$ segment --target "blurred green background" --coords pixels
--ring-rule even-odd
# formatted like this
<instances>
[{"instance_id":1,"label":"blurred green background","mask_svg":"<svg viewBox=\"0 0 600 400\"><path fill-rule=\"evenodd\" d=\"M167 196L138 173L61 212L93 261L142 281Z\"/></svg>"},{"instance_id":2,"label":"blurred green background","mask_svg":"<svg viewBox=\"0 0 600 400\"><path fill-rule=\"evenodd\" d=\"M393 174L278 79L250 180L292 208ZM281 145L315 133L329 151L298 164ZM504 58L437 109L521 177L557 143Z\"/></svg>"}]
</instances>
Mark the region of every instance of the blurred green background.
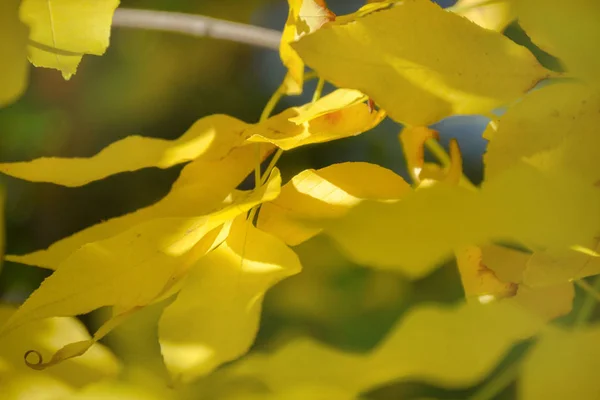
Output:
<instances>
[{"instance_id":1,"label":"blurred green background","mask_svg":"<svg viewBox=\"0 0 600 400\"><path fill-rule=\"evenodd\" d=\"M285 73L277 52L259 49L235 43L168 33L114 29L108 51L103 57L85 56L77 74L69 81L64 81L58 71L31 68L31 82L26 94L16 103L0 111L0 162L21 161L44 156L91 156L108 144L132 134L172 139L181 135L195 120L211 114L224 113L249 122L255 122L268 98L280 83ZM309 335L340 347L355 350L367 350L376 344L407 308L424 301L453 302L462 299L460 280L453 265L448 265L421 281L411 283L396 274L380 272L350 264L322 237L298 247L305 269L303 273L282 283L267 296L263 321L256 347L270 347L293 335ZM6 177L0 179L6 191L7 253L18 254L46 247L55 241L88 226L153 203L166 193L182 167L166 169L148 169L133 173L123 173L81 188L65 188L50 184L34 184ZM383 165L407 177L397 135L401 126L387 120L376 129L357 137L300 149L284 154L279 164L285 180L305 168L318 168L342 161L367 161ZM259 25L280 30L287 18L286 0L122 0L121 6L193 13ZM464 155L466 173L476 183L482 179L481 156L486 145L480 135L488 120L481 116L450 118L436 125L446 145L450 137L457 137ZM47 276L48 271L6 262L0 276L0 296L4 302L19 303ZM426 385L406 382L399 387L383 389L372 394L372 398L410 398L429 395L463 397L457 393L440 392ZM363 4L358 0L328 0L329 7L338 14L352 12ZM277 110L309 101L315 82L310 82L303 96L284 99ZM507 31L517 42L532 45L514 23ZM553 60L536 50L544 63L552 66Z\"/></svg>"}]
</instances>

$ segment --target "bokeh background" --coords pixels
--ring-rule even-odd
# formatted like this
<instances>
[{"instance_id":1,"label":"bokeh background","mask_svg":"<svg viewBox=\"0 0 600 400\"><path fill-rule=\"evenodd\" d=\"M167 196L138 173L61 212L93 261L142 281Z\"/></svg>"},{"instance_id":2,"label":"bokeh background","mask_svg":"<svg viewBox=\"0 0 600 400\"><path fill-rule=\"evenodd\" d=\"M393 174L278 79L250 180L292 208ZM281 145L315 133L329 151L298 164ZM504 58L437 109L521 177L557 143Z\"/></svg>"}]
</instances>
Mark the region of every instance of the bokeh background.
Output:
<instances>
[{"instance_id":1,"label":"bokeh background","mask_svg":"<svg viewBox=\"0 0 600 400\"><path fill-rule=\"evenodd\" d=\"M20 161L45 156L91 156L108 144L132 134L171 139L178 137L196 120L210 114L225 113L249 122L256 122L267 100L286 74L277 52L224 41L166 33L114 28L108 52L102 57L85 56L77 74L69 81L64 81L58 71L32 68L30 85L26 93L17 103L0 110L0 162ZM409 282L401 276L352 265L323 238L316 238L297 248L305 268L303 273L280 284L267 296L263 320L256 348L270 348L295 335L309 335L342 348L359 351L371 349L407 309L421 302L454 302L462 299L462 291L455 267L450 263L422 281ZM18 254L42 248L85 227L153 203L166 193L182 167L174 167L166 170L150 169L117 175L81 188L65 188L50 184L35 184L1 176L0 182L7 192L6 209L7 253ZM360 136L300 149L284 154L279 164L285 180L305 168L318 168L343 161L367 161L387 167L408 178L397 136L401 126L387 119L377 128ZM280 0L122 0L122 7L141 8L194 13L282 30L287 14L287 1ZM458 116L437 123L444 145L452 137L457 137L464 156L466 174L477 184L482 178L482 155L486 145L480 134L489 120L479 116ZM155 334L152 327L158 313L151 310L121 330L113 344L134 362L142 362L160 372ZM0 297L3 302L20 303L48 275L48 271L6 262L0 276ZM371 393L372 398L462 397L469 392L445 392L419 382L406 382ZM529 46L546 66L557 67L553 59L532 46L518 26L512 23L505 33L516 41ZM328 5L338 15L359 9L364 0L329 0ZM309 101L316 82L310 82L302 96L285 98L276 111ZM82 319L93 328L96 323L93 316ZM455 1L438 1L442 6L451 6ZM127 332L136 332L135 337L127 338Z\"/></svg>"}]
</instances>

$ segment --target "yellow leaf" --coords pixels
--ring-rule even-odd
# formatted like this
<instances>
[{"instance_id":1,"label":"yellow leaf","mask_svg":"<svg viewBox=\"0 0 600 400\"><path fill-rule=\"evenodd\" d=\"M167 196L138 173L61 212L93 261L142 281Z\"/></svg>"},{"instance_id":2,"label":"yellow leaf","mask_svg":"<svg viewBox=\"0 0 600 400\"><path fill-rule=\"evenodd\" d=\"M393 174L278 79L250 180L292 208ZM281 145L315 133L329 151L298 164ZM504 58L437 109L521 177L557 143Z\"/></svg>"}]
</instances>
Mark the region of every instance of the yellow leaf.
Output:
<instances>
[{"instance_id":1,"label":"yellow leaf","mask_svg":"<svg viewBox=\"0 0 600 400\"><path fill-rule=\"evenodd\" d=\"M485 265L482 261L482 250L476 246L469 246L456 250L456 257L461 279L467 300L473 300L485 303L499 299L515 296L517 294L518 286L515 282L504 282L499 279L494 272Z\"/></svg>"},{"instance_id":2,"label":"yellow leaf","mask_svg":"<svg viewBox=\"0 0 600 400\"><path fill-rule=\"evenodd\" d=\"M28 80L27 49L27 43L28 31L24 25L19 21L18 14L19 0L4 0L0 5L0 34L7 40L2 40L0 44L0 58L2 62L0 65L0 107L6 106L17 100L25 90Z\"/></svg>"},{"instance_id":3,"label":"yellow leaf","mask_svg":"<svg viewBox=\"0 0 600 400\"><path fill-rule=\"evenodd\" d=\"M488 2L480 0L458 0L452 7L458 15L464 16L471 21L484 28L496 31L501 32L515 19L515 15L514 10L509 0Z\"/></svg>"},{"instance_id":4,"label":"yellow leaf","mask_svg":"<svg viewBox=\"0 0 600 400\"><path fill-rule=\"evenodd\" d=\"M472 385L487 376L513 345L537 333L544 324L542 320L516 304L502 302L485 305L473 303L451 308L432 305L424 306L413 309L376 349L371 356L371 362L368 379L372 382L380 383L401 378L410 378L428 381L447 387L464 387Z\"/></svg>"},{"instance_id":5,"label":"yellow leaf","mask_svg":"<svg viewBox=\"0 0 600 400\"><path fill-rule=\"evenodd\" d=\"M108 146L94 156L87 158L41 158L28 162L0 163L0 171L11 176L35 182L49 182L65 186L75 187L119 173L151 167L168 168L177 164L197 159L215 162L226 156L233 149L242 145L242 132L249 126L241 121L225 115L212 115L196 122L189 130L176 140L168 140L136 136L129 136Z\"/></svg>"},{"instance_id":6,"label":"yellow leaf","mask_svg":"<svg viewBox=\"0 0 600 400\"><path fill-rule=\"evenodd\" d=\"M186 382L211 372L220 365L244 354L252 344L258 329L263 295L269 288L285 277L298 273L301 268L298 258L294 252L278 239L255 228L242 216L235 221L227 238L219 247L194 265L176 300L165 309L159 324L159 336L163 355L168 368L175 380Z\"/></svg>"},{"instance_id":7,"label":"yellow leaf","mask_svg":"<svg viewBox=\"0 0 600 400\"><path fill-rule=\"evenodd\" d=\"M284 150L288 150L305 145L330 141L360 134L375 127L386 117L384 111L371 112L367 104L364 104L365 97L362 93L352 90L339 89L311 104L300 107L291 108L263 122L250 127L245 131L250 142L266 142L274 144Z\"/></svg>"},{"instance_id":8,"label":"yellow leaf","mask_svg":"<svg viewBox=\"0 0 600 400\"><path fill-rule=\"evenodd\" d=\"M600 45L600 28L597 23L600 18L600 3L592 0L577 0L569 1L568 6L561 0L513 0L516 13L520 24L536 45L560 59L571 73L598 87L600 83L600 56L596 50Z\"/></svg>"},{"instance_id":9,"label":"yellow leaf","mask_svg":"<svg viewBox=\"0 0 600 400\"><path fill-rule=\"evenodd\" d=\"M286 86L286 94L298 94L302 93L303 86L304 64L302 60L291 46L290 43L296 40L306 34L318 29L325 23L335 19L335 15L327 7L324 0L288 0L289 8L288 17L282 35L280 46L280 56L283 63L288 69L288 73L284 81Z\"/></svg>"},{"instance_id":10,"label":"yellow leaf","mask_svg":"<svg viewBox=\"0 0 600 400\"><path fill-rule=\"evenodd\" d=\"M498 33L484 29L457 15L445 11L428 0L405 0L396 6L374 12L361 17L360 13L351 18L339 19L304 37L292 45L306 63L324 78L338 86L357 89L372 98L395 120L412 126L426 126L450 115L483 113L516 99L549 74L526 48L520 46Z\"/></svg>"},{"instance_id":11,"label":"yellow leaf","mask_svg":"<svg viewBox=\"0 0 600 400\"><path fill-rule=\"evenodd\" d=\"M600 274L600 257L590 255L568 249L562 250L534 252L529 259L523 275L524 282L531 286L546 286L582 278L593 275ZM596 251L600 250L599 239L596 239L594 244L589 247Z\"/></svg>"},{"instance_id":12,"label":"yellow leaf","mask_svg":"<svg viewBox=\"0 0 600 400\"><path fill-rule=\"evenodd\" d=\"M74 318L51 318L43 321L36 321L25 327L18 328L2 337L0 341L0 364L4 364L8 367L8 371L0 371L0 381L4 381L4 373L10 373L20 376L31 372L24 362L24 354L30 350L34 350L45 353L53 353L59 350L62 344L89 340L90 337L84 325ZM102 344L96 344L84 355L75 359L67 361L47 371L43 376L53 377L59 381L75 387L80 387L103 378L117 375L120 366L115 357ZM4 323L16 312L13 308L6 306L0 306L0 323Z\"/></svg>"},{"instance_id":13,"label":"yellow leaf","mask_svg":"<svg viewBox=\"0 0 600 400\"><path fill-rule=\"evenodd\" d=\"M427 140L433 139L438 140L439 138L439 132L425 127L404 127L399 136L403 151L404 156L406 160L408 170L414 182L418 183L420 179L419 175L423 169L424 161L424 155L425 151L424 147Z\"/></svg>"},{"instance_id":14,"label":"yellow leaf","mask_svg":"<svg viewBox=\"0 0 600 400\"><path fill-rule=\"evenodd\" d=\"M572 170L592 185L600 182L600 158L597 154L597 150L600 146L600 136L596 130L600 123L600 96L597 92L577 83L558 83L546 86L530 93L520 102L511 107L500 119L488 145L484 158L486 179L492 178L513 165L524 162L533 166L542 171L552 171L566 169Z\"/></svg>"},{"instance_id":15,"label":"yellow leaf","mask_svg":"<svg viewBox=\"0 0 600 400\"><path fill-rule=\"evenodd\" d=\"M318 99L317 101L309 103L301 107L297 108L298 114L288 120L298 125L333 112L338 111L356 104L363 103L367 100L367 96L360 91L349 89L337 89L331 93Z\"/></svg>"},{"instance_id":16,"label":"yellow leaf","mask_svg":"<svg viewBox=\"0 0 600 400\"><path fill-rule=\"evenodd\" d=\"M233 368L236 375L253 377L261 380L276 394L306 387L321 385L334 389L341 388L351 393L357 393L368 387L364 375L368 367L368 355L345 352L325 345L308 338L299 338L282 346L272 353L252 354L238 362Z\"/></svg>"},{"instance_id":17,"label":"yellow leaf","mask_svg":"<svg viewBox=\"0 0 600 400\"><path fill-rule=\"evenodd\" d=\"M504 356L513 345L535 334L543 326L543 322L514 304L504 303L495 303L487 305L472 303L450 308L437 305L424 305L411 310L379 345L372 352L365 354L354 354L331 348L307 339L295 340L271 354L259 354L250 356L234 367L235 373L260 379L276 394L290 389L323 385L355 395L366 390L399 380L422 380L446 387L464 387L474 384L486 376Z\"/></svg>"},{"instance_id":18,"label":"yellow leaf","mask_svg":"<svg viewBox=\"0 0 600 400\"><path fill-rule=\"evenodd\" d=\"M199 242L205 251L211 250L200 241L213 229L249 210L260 203L274 199L279 193L280 179L279 172L275 169L268 182L258 190L238 195L229 203L207 215L175 218L155 218L109 238L85 244L65 259L57 268L26 301L2 329L8 331L28 322L54 316L67 316L83 314L104 306L117 306L124 311L146 305L160 298L164 291L169 289L175 280L204 254L193 251Z\"/></svg>"},{"instance_id":19,"label":"yellow leaf","mask_svg":"<svg viewBox=\"0 0 600 400\"><path fill-rule=\"evenodd\" d=\"M504 248L499 246L490 245L481 247L469 246L456 251L457 262L467 300L476 301L484 304L496 301L504 301L513 302L545 320L550 320L571 312L574 295L573 283L565 282L541 288L531 288L521 282L528 258L517 258L514 250ZM511 270L518 270L512 281L504 281L498 278L495 272L484 263L484 259L493 263L494 267L500 271ZM516 261L519 265L511 265Z\"/></svg>"},{"instance_id":20,"label":"yellow leaf","mask_svg":"<svg viewBox=\"0 0 600 400\"><path fill-rule=\"evenodd\" d=\"M185 166L169 194L155 204L123 216L114 218L85 229L53 244L47 249L20 256L7 256L7 260L48 268L55 269L72 253L87 243L102 240L123 232L138 224L157 218L172 217L189 217L209 214L212 211L232 201L230 193L248 174L256 165L257 144L231 148L227 147L226 135L223 136L224 143L215 147L215 151L209 151ZM272 145L260 145L261 159L267 156L272 150Z\"/></svg>"},{"instance_id":21,"label":"yellow leaf","mask_svg":"<svg viewBox=\"0 0 600 400\"><path fill-rule=\"evenodd\" d=\"M523 279L523 273L532 254L530 253L498 245L488 244L481 246L482 254L482 262L495 273L500 280L506 282L511 282L520 283Z\"/></svg>"},{"instance_id":22,"label":"yellow leaf","mask_svg":"<svg viewBox=\"0 0 600 400\"><path fill-rule=\"evenodd\" d=\"M557 400L570 399L591 400L598 399L600 395L600 382L597 378L597 373L600 368L600 326L596 325L575 330L548 329L525 360L519 385L519 398L525 400Z\"/></svg>"},{"instance_id":23,"label":"yellow leaf","mask_svg":"<svg viewBox=\"0 0 600 400\"><path fill-rule=\"evenodd\" d=\"M305 170L296 176L282 188L280 196L273 201L263 205L260 211L257 226L264 231L269 232L285 241L289 245L297 245L316 235L322 230L322 226L316 221L305 221L308 220L328 219L342 217L347 211L366 199L377 200L399 199L410 192L410 187L402 178L391 171L373 164L359 162L353 163L347 163L335 164L319 170Z\"/></svg>"},{"instance_id":24,"label":"yellow leaf","mask_svg":"<svg viewBox=\"0 0 600 400\"><path fill-rule=\"evenodd\" d=\"M30 34L29 59L35 66L59 69L67 80L74 74L81 59L84 54L102 55L108 46L113 13L119 3L119 0L80 1L76 0L23 0L20 10L21 20L30 27Z\"/></svg>"},{"instance_id":25,"label":"yellow leaf","mask_svg":"<svg viewBox=\"0 0 600 400\"><path fill-rule=\"evenodd\" d=\"M543 174L527 166L518 166L486 183L482 190L478 192L444 184L438 184L418 190L393 203L363 202L349 211L347 215L326 226L326 233L332 237L352 260L367 266L399 270L413 278L422 277L431 271L455 249L472 244L481 244L496 240L520 243L534 250L547 249L567 249L574 245L584 243L595 234L600 226L600 193L579 180L575 174Z\"/></svg>"},{"instance_id":26,"label":"yellow leaf","mask_svg":"<svg viewBox=\"0 0 600 400\"><path fill-rule=\"evenodd\" d=\"M3 399L11 400L15 399L40 400L64 400L75 390L67 384L49 375L29 372L29 374L10 375L0 378L2 391L2 395Z\"/></svg>"}]
</instances>

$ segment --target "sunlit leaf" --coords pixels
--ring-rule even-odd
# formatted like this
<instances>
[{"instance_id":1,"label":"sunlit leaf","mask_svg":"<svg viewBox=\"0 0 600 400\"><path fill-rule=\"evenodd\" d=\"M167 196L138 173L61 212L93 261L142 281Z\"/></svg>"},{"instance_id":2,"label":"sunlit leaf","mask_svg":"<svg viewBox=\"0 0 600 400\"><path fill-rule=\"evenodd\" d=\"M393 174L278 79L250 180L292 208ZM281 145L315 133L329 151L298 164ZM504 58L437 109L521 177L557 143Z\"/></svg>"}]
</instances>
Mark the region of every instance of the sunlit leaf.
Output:
<instances>
[{"instance_id":1,"label":"sunlit leaf","mask_svg":"<svg viewBox=\"0 0 600 400\"><path fill-rule=\"evenodd\" d=\"M532 288L523 283L523 273L527 267L528 258L517 258L514 250L493 245L481 246L469 246L456 251L457 262L467 300L478 302L485 304L496 301L507 301L515 303L541 318L549 320L567 314L571 311L574 295L574 288L572 283L566 281L540 288ZM512 280L503 280L499 278L495 271L513 274ZM495 270L490 269L484 262L491 262Z\"/></svg>"},{"instance_id":2,"label":"sunlit leaf","mask_svg":"<svg viewBox=\"0 0 600 400\"><path fill-rule=\"evenodd\" d=\"M600 146L600 137L596 128L600 125L600 96L597 92L577 83L558 83L541 88L526 95L524 99L508 109L500 119L487 147L487 151L484 157L486 178L490 179L511 166L523 162L532 165L542 171L552 171L564 169L572 170L592 184L600 182L600 158L597 150Z\"/></svg>"},{"instance_id":3,"label":"sunlit leaf","mask_svg":"<svg viewBox=\"0 0 600 400\"><path fill-rule=\"evenodd\" d=\"M0 58L2 61L0 64L0 107L6 106L18 99L25 89L28 81L27 44L28 31L18 18L18 8L21 1L15 0L4 0L0 6L0 33L5 40L0 41Z\"/></svg>"},{"instance_id":4,"label":"sunlit leaf","mask_svg":"<svg viewBox=\"0 0 600 400\"><path fill-rule=\"evenodd\" d=\"M356 162L336 164L317 170L306 170L292 178L290 182L283 186L280 196L273 201L263 205L260 211L258 222L258 227L282 239L289 245L297 245L309 239L319 233L323 229L317 221L305 221L312 220L338 218L342 216L350 209L366 199L375 200L399 199L410 192L410 187L402 178L391 171L373 164Z\"/></svg>"},{"instance_id":5,"label":"sunlit leaf","mask_svg":"<svg viewBox=\"0 0 600 400\"><path fill-rule=\"evenodd\" d=\"M476 246L467 246L456 251L456 255L457 263L466 297L470 300L478 301L484 303L495 300L515 296L519 286L513 282L504 282L497 277L493 270L489 269L482 261L482 250Z\"/></svg>"},{"instance_id":6,"label":"sunlit leaf","mask_svg":"<svg viewBox=\"0 0 600 400\"><path fill-rule=\"evenodd\" d=\"M600 394L600 382L597 378L597 372L600 368L600 328L597 324L589 327L570 330L549 329L543 335L525 361L519 383L519 398L525 400L534 400L543 399L552 400L573 399L590 400L597 399Z\"/></svg>"},{"instance_id":7,"label":"sunlit leaf","mask_svg":"<svg viewBox=\"0 0 600 400\"><path fill-rule=\"evenodd\" d=\"M416 126L426 126L450 115L482 113L512 101L520 96L549 74L526 48L520 46L498 33L484 29L457 15L447 12L428 0L406 0L396 5L361 17L341 18L302 38L292 45L306 63L324 78L338 86L357 89L374 99L394 120Z\"/></svg>"},{"instance_id":8,"label":"sunlit leaf","mask_svg":"<svg viewBox=\"0 0 600 400\"><path fill-rule=\"evenodd\" d=\"M215 152L209 151L185 166L170 192L163 199L152 205L123 216L114 218L85 229L53 244L47 249L20 256L7 256L8 260L52 269L56 269L69 255L87 243L103 240L123 232L138 224L157 218L174 217L190 217L208 214L233 200L229 196L232 191L252 170L256 163L258 152L262 160L272 151L273 146L262 144L258 150L258 144L229 148L227 144L227 135L223 134L222 143L214 148Z\"/></svg>"},{"instance_id":9,"label":"sunlit leaf","mask_svg":"<svg viewBox=\"0 0 600 400\"><path fill-rule=\"evenodd\" d=\"M597 87L600 83L600 76L598 72L600 68L600 56L596 50L600 45L600 27L597 22L600 18L600 3L589 0L577 0L569 1L568 5L559 0L513 0L516 13L520 24L535 44L561 60L569 72L593 84Z\"/></svg>"},{"instance_id":10,"label":"sunlit leaf","mask_svg":"<svg viewBox=\"0 0 600 400\"><path fill-rule=\"evenodd\" d=\"M503 0L490 2L482 0L459 0L452 7L458 15L464 16L481 27L492 30L502 32L515 18L515 14L510 0Z\"/></svg>"},{"instance_id":11,"label":"sunlit leaf","mask_svg":"<svg viewBox=\"0 0 600 400\"><path fill-rule=\"evenodd\" d=\"M120 0L100 0L92 1L64 0L23 0L20 10L21 20L30 27L29 46L29 59L35 66L59 69L65 79L69 79L75 72L84 54L102 55L108 46L113 13Z\"/></svg>"},{"instance_id":12,"label":"sunlit leaf","mask_svg":"<svg viewBox=\"0 0 600 400\"><path fill-rule=\"evenodd\" d=\"M49 182L66 186L81 186L93 181L102 179L114 174L151 167L167 168L177 164L197 159L215 162L226 156L232 149L241 145L243 131L248 125L237 119L224 115L212 115L198 121L178 139L169 140L136 136L129 136L108 146L94 156L87 158L41 158L28 162L20 162L0 164L0 171L11 176L35 182Z\"/></svg>"},{"instance_id":13,"label":"sunlit leaf","mask_svg":"<svg viewBox=\"0 0 600 400\"><path fill-rule=\"evenodd\" d=\"M288 73L285 79L286 90L287 94L298 94L302 92L303 87L304 63L290 44L302 36L318 29L325 23L334 19L335 16L327 7L324 0L288 0L289 10L288 17L282 35L280 46L280 56L283 63L288 69Z\"/></svg>"},{"instance_id":14,"label":"sunlit leaf","mask_svg":"<svg viewBox=\"0 0 600 400\"><path fill-rule=\"evenodd\" d=\"M119 306L123 311L146 305L158 299L165 290L169 290L175 280L209 250L202 242L207 233L264 201L272 200L279 193L280 179L279 172L275 170L267 184L253 192L240 194L228 204L208 215L183 218L157 218L133 227L126 231L110 238L85 244L62 262L51 276L44 281L11 318L2 330L9 331L28 322L54 316L69 316L83 314L104 306ZM201 245L201 253L195 252L197 244Z\"/></svg>"},{"instance_id":15,"label":"sunlit leaf","mask_svg":"<svg viewBox=\"0 0 600 400\"><path fill-rule=\"evenodd\" d=\"M187 381L210 372L222 363L236 358L245 353L254 341L260 317L262 298L267 290L281 279L299 272L301 267L297 255L278 239L255 228L241 216L234 223L226 240L215 250L194 265L176 300L166 308L160 321L159 336L163 355L168 368L177 381Z\"/></svg>"},{"instance_id":16,"label":"sunlit leaf","mask_svg":"<svg viewBox=\"0 0 600 400\"><path fill-rule=\"evenodd\" d=\"M305 145L330 141L357 135L371 129L380 123L386 115L383 111L372 112L364 101L366 97L361 93L353 90L339 89L311 104L300 107L291 108L263 122L248 128L246 133L250 142L266 142L274 144L284 150L288 150Z\"/></svg>"},{"instance_id":17,"label":"sunlit leaf","mask_svg":"<svg viewBox=\"0 0 600 400\"><path fill-rule=\"evenodd\" d=\"M326 231L341 247L351 259L363 265L398 270L412 277L420 277L428 273L447 257L452 250L468 245L485 243L496 240L520 243L534 250L543 249L567 249L576 244L584 243L597 232L600 222L600 193L571 174L543 174L527 166L518 166L486 183L482 190L477 192L455 186L443 185L422 188L394 203L363 202L333 224L328 225Z\"/></svg>"},{"instance_id":18,"label":"sunlit leaf","mask_svg":"<svg viewBox=\"0 0 600 400\"><path fill-rule=\"evenodd\" d=\"M414 181L418 183L420 180L419 176L423 168L424 162L425 142L430 139L439 139L439 132L425 127L404 127L399 136L407 166L409 172Z\"/></svg>"}]
</instances>

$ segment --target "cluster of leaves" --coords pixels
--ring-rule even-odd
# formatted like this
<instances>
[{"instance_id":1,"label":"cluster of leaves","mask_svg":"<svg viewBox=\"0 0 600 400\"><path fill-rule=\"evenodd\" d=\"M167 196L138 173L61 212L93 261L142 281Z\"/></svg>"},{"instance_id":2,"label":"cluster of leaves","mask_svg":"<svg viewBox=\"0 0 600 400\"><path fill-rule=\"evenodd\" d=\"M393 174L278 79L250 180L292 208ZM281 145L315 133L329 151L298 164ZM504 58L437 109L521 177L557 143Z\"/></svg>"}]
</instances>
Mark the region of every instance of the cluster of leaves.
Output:
<instances>
[{"instance_id":1,"label":"cluster of leaves","mask_svg":"<svg viewBox=\"0 0 600 400\"><path fill-rule=\"evenodd\" d=\"M168 300L158 323L159 347L174 384L186 384L204 377L196 395L232 399L353 399L374 388L402 379L419 379L452 388L467 387L482 381L517 343L536 337L536 342L517 366L519 399L597 399L600 385L592 375L599 363L600 326L585 324L591 305L584 306L574 326L563 327L550 322L572 310L575 282L600 272L600 161L596 154L600 141L596 128L600 122L600 60L595 51L600 41L600 5L590 1L506 0L489 5L463 1L451 13L426 0L372 1L353 14L335 17L322 0L289 0L290 10L282 37L281 57L289 72L257 123L247 123L223 114L201 118L181 138L171 141L132 136L112 144L91 158L44 158L26 162L0 164L1 172L27 180L76 187L120 172L188 163L166 196L152 206L97 224L31 254L6 256L10 260L54 271L17 311L4 307L0 316L5 321L0 352L0 380L7 393L36 389L37 381L60 396L97 396L122 390L122 398L133 398L135 390L109 380L89 386L94 381L117 374L119 362L97 341L141 309ZM246 353L256 338L264 293L281 280L302 271L293 248L319 235L329 236L347 258L367 268L391 270L415 280L429 274L450 257L456 257L467 301L454 306L420 305L413 308L374 349L364 354L347 353L307 338L293 340L269 353L254 353L215 371ZM25 51L33 64L60 69L68 78L84 54L101 54L106 47L114 1L80 2L23 0L18 19L16 1L3 2L2 26L23 41L2 42L0 50L7 61L2 72L2 104L12 101L23 89ZM343 163L301 172L283 185L275 164L283 151L364 133L388 116L404 126L399 138L413 182L409 183L391 171L370 163ZM455 140L446 155L429 125L455 114L484 114L492 117L484 136L490 142L485 155L485 181L477 188L462 173L461 153ZM562 77L540 65L530 51L498 33L515 17L536 44L561 60L568 75ZM269 116L279 97L302 92L305 64L320 78L313 102ZM71 317L111 306L112 315L90 338ZM254 169L256 186L252 191L235 189ZM340 88L322 98L320 92L325 80ZM423 160L427 147L439 157L439 165ZM27 349L26 365L48 372L35 374L21 363ZM490 113L499 106L508 107L500 118ZM274 153L264 174L258 165ZM29 39L19 20L29 26ZM69 35L76 28L85 35Z\"/></svg>"}]
</instances>

